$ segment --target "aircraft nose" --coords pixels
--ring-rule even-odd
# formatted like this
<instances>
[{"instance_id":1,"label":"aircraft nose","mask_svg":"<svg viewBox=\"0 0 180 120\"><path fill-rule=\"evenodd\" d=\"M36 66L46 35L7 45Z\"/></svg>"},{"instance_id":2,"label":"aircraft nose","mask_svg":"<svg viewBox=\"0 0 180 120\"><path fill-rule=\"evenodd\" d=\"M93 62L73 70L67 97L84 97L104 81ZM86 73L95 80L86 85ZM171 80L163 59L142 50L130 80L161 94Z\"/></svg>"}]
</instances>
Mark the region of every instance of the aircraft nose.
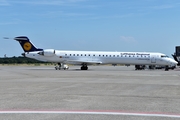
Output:
<instances>
[{"instance_id":1,"label":"aircraft nose","mask_svg":"<svg viewBox=\"0 0 180 120\"><path fill-rule=\"evenodd\" d=\"M176 66L178 63L176 60L175 62Z\"/></svg>"},{"instance_id":2,"label":"aircraft nose","mask_svg":"<svg viewBox=\"0 0 180 120\"><path fill-rule=\"evenodd\" d=\"M179 64L178 63L178 62L172 59L170 62L175 65Z\"/></svg>"}]
</instances>

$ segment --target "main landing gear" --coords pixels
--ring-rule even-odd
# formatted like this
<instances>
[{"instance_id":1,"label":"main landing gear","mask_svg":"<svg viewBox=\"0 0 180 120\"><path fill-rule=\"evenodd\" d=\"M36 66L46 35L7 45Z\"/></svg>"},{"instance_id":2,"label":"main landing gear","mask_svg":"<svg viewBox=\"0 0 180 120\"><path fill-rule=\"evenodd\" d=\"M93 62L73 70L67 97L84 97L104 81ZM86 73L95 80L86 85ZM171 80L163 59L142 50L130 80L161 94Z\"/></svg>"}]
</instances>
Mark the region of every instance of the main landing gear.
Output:
<instances>
[{"instance_id":1,"label":"main landing gear","mask_svg":"<svg viewBox=\"0 0 180 120\"><path fill-rule=\"evenodd\" d=\"M169 69L173 70L177 67L175 66L165 66L165 71L168 71Z\"/></svg>"},{"instance_id":2,"label":"main landing gear","mask_svg":"<svg viewBox=\"0 0 180 120\"><path fill-rule=\"evenodd\" d=\"M60 69L68 70L69 68L69 66L65 64L61 63L57 63L59 64L55 66L55 70L62 70Z\"/></svg>"},{"instance_id":3,"label":"main landing gear","mask_svg":"<svg viewBox=\"0 0 180 120\"><path fill-rule=\"evenodd\" d=\"M82 64L81 70L88 70L87 64Z\"/></svg>"}]
</instances>

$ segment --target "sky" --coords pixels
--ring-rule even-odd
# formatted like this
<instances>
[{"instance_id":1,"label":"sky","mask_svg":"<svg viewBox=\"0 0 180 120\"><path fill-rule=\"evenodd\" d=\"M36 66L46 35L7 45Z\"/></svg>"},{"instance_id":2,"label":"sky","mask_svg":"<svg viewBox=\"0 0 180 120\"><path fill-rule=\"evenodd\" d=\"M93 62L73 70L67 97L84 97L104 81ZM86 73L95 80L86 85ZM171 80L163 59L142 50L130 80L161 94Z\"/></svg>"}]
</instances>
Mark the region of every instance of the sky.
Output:
<instances>
[{"instance_id":1,"label":"sky","mask_svg":"<svg viewBox=\"0 0 180 120\"><path fill-rule=\"evenodd\" d=\"M14 37L21 36L27 36L33 43L36 47L46 49L70 50L97 51L108 51L131 52L160 52L168 55L169 56L175 52L175 46L180 46L180 0L0 0L0 57L4 57L5 53L7 57L20 56L23 51L21 47L17 41L13 40ZM2 39L5 37L13 38L11 39Z\"/></svg>"}]
</instances>

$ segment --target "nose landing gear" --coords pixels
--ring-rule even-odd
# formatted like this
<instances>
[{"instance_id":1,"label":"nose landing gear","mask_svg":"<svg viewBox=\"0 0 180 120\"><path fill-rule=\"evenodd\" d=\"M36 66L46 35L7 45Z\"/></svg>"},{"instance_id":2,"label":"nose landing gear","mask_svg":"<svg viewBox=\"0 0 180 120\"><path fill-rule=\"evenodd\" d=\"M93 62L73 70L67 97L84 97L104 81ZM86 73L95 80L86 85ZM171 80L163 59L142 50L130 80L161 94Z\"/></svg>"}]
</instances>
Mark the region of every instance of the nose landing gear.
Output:
<instances>
[{"instance_id":1,"label":"nose landing gear","mask_svg":"<svg viewBox=\"0 0 180 120\"><path fill-rule=\"evenodd\" d=\"M169 66L165 66L165 71L169 71Z\"/></svg>"}]
</instances>

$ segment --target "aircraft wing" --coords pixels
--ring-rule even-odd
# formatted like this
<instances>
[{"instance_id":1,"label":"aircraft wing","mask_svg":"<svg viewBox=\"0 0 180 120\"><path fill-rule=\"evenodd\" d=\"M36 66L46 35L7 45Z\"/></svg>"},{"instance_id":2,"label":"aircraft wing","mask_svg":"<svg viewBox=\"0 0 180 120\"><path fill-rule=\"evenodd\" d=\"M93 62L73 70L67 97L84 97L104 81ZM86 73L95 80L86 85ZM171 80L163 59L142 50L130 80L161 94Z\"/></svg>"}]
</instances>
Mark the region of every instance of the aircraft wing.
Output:
<instances>
[{"instance_id":1,"label":"aircraft wing","mask_svg":"<svg viewBox=\"0 0 180 120\"><path fill-rule=\"evenodd\" d=\"M64 62L69 63L84 64L82 63L91 64L102 64L102 62L101 61L97 61L85 60L68 60Z\"/></svg>"}]
</instances>

